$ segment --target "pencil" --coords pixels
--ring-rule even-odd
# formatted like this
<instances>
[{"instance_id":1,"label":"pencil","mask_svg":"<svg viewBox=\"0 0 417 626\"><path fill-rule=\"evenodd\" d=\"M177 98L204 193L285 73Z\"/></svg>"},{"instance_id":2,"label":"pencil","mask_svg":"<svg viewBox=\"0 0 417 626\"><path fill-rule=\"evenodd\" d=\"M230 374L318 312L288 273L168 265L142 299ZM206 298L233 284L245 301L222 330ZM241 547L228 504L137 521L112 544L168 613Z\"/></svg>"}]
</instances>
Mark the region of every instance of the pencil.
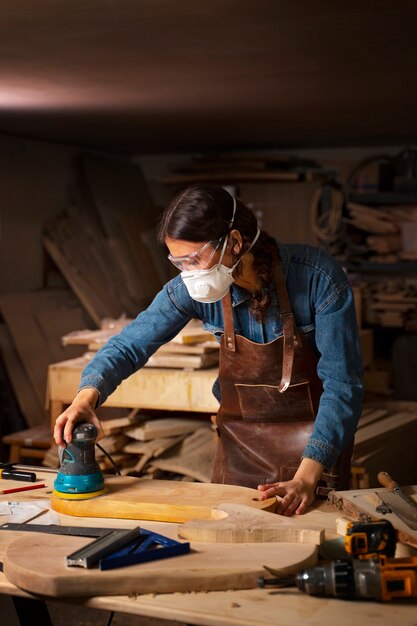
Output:
<instances>
[{"instance_id":1,"label":"pencil","mask_svg":"<svg viewBox=\"0 0 417 626\"><path fill-rule=\"evenodd\" d=\"M42 483L43 484L30 485L14 488L12 488L5 490L0 491L0 494L7 494L24 491L46 487L46 484Z\"/></svg>"}]
</instances>

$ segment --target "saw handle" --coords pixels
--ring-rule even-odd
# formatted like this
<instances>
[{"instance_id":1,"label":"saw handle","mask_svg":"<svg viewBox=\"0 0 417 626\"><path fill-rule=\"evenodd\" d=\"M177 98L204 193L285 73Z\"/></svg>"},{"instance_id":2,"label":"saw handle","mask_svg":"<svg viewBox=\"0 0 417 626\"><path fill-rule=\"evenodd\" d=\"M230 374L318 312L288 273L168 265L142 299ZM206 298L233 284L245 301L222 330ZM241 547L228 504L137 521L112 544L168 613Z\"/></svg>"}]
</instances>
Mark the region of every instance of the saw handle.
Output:
<instances>
[{"instance_id":1,"label":"saw handle","mask_svg":"<svg viewBox=\"0 0 417 626\"><path fill-rule=\"evenodd\" d=\"M386 472L382 471L378 473L377 477L380 484L384 486L387 490L391 492L395 492L395 490L399 488L399 486L395 480Z\"/></svg>"}]
</instances>

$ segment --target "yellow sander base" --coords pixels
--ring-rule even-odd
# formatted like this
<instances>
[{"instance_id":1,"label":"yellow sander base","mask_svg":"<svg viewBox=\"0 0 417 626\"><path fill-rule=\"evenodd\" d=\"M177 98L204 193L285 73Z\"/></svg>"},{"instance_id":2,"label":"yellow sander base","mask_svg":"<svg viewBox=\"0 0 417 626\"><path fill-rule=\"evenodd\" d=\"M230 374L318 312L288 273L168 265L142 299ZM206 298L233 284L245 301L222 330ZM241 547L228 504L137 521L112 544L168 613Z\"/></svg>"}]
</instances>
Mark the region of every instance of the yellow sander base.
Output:
<instances>
[{"instance_id":1,"label":"yellow sander base","mask_svg":"<svg viewBox=\"0 0 417 626\"><path fill-rule=\"evenodd\" d=\"M70 500L82 500L94 498L102 495L108 492L107 486L102 489L94 492L80 493L66 493L55 490L52 491L52 495L61 499Z\"/></svg>"}]
</instances>

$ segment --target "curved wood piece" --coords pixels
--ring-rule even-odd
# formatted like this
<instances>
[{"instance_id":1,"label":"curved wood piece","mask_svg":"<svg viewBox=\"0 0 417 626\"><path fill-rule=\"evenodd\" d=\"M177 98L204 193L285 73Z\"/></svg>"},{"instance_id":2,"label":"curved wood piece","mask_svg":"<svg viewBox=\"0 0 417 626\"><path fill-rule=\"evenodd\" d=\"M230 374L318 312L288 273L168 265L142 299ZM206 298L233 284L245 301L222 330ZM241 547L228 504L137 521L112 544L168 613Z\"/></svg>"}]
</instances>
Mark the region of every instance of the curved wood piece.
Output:
<instances>
[{"instance_id":1,"label":"curved wood piece","mask_svg":"<svg viewBox=\"0 0 417 626\"><path fill-rule=\"evenodd\" d=\"M259 492L255 489L231 485L175 481L153 480L122 476L105 477L105 482L108 492L101 496L84 500L65 500L55 495L51 495L51 506L56 512L73 516L163 521L168 522L184 522L197 519L209 520L213 518L212 509L224 502L244 505L268 511L274 511L276 506L276 498L274 497L263 501L259 499Z\"/></svg>"},{"instance_id":2,"label":"curved wood piece","mask_svg":"<svg viewBox=\"0 0 417 626\"><path fill-rule=\"evenodd\" d=\"M301 519L297 520L267 512L243 505L225 503L219 505L212 510L214 520L209 521L203 520L192 520L183 524L179 529L178 537L196 542L223 543L283 542L308 543L319 545L324 542L324 529L303 524Z\"/></svg>"}]
</instances>

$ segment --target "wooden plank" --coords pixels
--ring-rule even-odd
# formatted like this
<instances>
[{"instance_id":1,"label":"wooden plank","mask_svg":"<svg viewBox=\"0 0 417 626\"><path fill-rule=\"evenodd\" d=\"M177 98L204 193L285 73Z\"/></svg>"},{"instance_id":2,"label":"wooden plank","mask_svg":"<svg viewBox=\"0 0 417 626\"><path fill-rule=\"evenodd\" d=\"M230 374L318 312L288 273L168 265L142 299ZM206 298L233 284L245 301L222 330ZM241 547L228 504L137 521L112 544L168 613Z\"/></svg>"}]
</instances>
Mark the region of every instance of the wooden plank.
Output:
<instances>
[{"instance_id":1,"label":"wooden plank","mask_svg":"<svg viewBox=\"0 0 417 626\"><path fill-rule=\"evenodd\" d=\"M376 409L374 410L370 410L366 412L363 412L358 423L358 429L368 425L377 421L384 417L386 417L389 415L389 411L386 409Z\"/></svg>"},{"instance_id":2,"label":"wooden plank","mask_svg":"<svg viewBox=\"0 0 417 626\"><path fill-rule=\"evenodd\" d=\"M36 538L23 536L8 546L4 560L4 573L10 582L26 591L51 597L61 597L103 595L123 594L140 593L164 593L256 588L259 577L265 575L264 565L278 569L284 574L294 574L302 569L316 565L317 560L317 547L313 544L281 543L278 551L275 544L240 544L238 551L234 545L214 544L197 544L191 552L181 556L104 571L94 568L66 567L65 560L66 556L86 545L91 541L87 538L38 534Z\"/></svg>"},{"instance_id":3,"label":"wooden plank","mask_svg":"<svg viewBox=\"0 0 417 626\"><path fill-rule=\"evenodd\" d=\"M225 172L200 173L192 174L172 174L164 176L161 182L167 185L178 184L189 184L206 181L210 182L225 183L232 181L248 182L283 181L296 181L300 180L300 174L296 172L261 172L247 171L243 170L238 172L229 171Z\"/></svg>"},{"instance_id":4,"label":"wooden plank","mask_svg":"<svg viewBox=\"0 0 417 626\"><path fill-rule=\"evenodd\" d=\"M160 353L158 351L148 359L145 367L164 367L173 368L196 369L203 369L212 367L218 365L219 361L219 354L217 350L199 354L188 354Z\"/></svg>"},{"instance_id":5,"label":"wooden plank","mask_svg":"<svg viewBox=\"0 0 417 626\"><path fill-rule=\"evenodd\" d=\"M132 425L136 422L140 421L141 417L138 413L138 409L133 409L127 416L123 417L106 419L102 419L101 423L104 435L110 435L115 434L119 432L125 428Z\"/></svg>"},{"instance_id":6,"label":"wooden plank","mask_svg":"<svg viewBox=\"0 0 417 626\"><path fill-rule=\"evenodd\" d=\"M61 344L61 336L75 326L85 323L85 317L71 293L61 290L43 290L45 291L4 294L0 296L0 306L5 321L11 334L15 346L38 400L41 405L45 404L47 373L49 364L59 361L67 356L75 356L83 351L78 346L71 346L69 354Z\"/></svg>"},{"instance_id":7,"label":"wooden plank","mask_svg":"<svg viewBox=\"0 0 417 626\"><path fill-rule=\"evenodd\" d=\"M127 436L121 433L110 435L104 437L100 439L99 444L107 453L111 455L116 452L120 451L126 444L129 439ZM98 448L96 451L96 457L100 458L104 456L104 452Z\"/></svg>"},{"instance_id":8,"label":"wooden plank","mask_svg":"<svg viewBox=\"0 0 417 626\"><path fill-rule=\"evenodd\" d=\"M123 452L135 455L140 456L140 460L133 464L133 471L139 475L150 459L159 457L163 453L179 443L183 440L186 435L185 433L175 437L162 437L147 441L131 441L123 447Z\"/></svg>"},{"instance_id":9,"label":"wooden plank","mask_svg":"<svg viewBox=\"0 0 417 626\"><path fill-rule=\"evenodd\" d=\"M213 385L218 375L218 368L195 370L144 368L122 382L112 395L106 401L105 406L148 409L157 409L173 411L205 412L216 413L219 405L212 392ZM88 353L79 358L53 364L48 369L48 396L49 402L71 403L77 391L82 370L92 357Z\"/></svg>"},{"instance_id":10,"label":"wooden plank","mask_svg":"<svg viewBox=\"0 0 417 626\"><path fill-rule=\"evenodd\" d=\"M366 489L332 492L329 495L329 499L338 509L343 511L357 519L359 519L365 515L389 520L397 530L399 540L412 546L417 547L417 531L411 530L395 513L390 513L383 515L376 512L376 507L381 504L381 500L378 494L383 498L383 494L386 492L386 488L374 488L372 489ZM417 485L402 486L402 488L409 496L417 502Z\"/></svg>"},{"instance_id":11,"label":"wooden plank","mask_svg":"<svg viewBox=\"0 0 417 626\"><path fill-rule=\"evenodd\" d=\"M102 318L107 317L116 316L121 313L120 304L115 303L113 304L102 300L96 290L92 290L88 281L77 269L70 255L65 255L54 240L52 234L45 234L43 238L43 245L62 273L73 291L80 301L91 318L98 327Z\"/></svg>"},{"instance_id":12,"label":"wooden plank","mask_svg":"<svg viewBox=\"0 0 417 626\"><path fill-rule=\"evenodd\" d=\"M355 436L355 450L356 450L365 444L379 436L385 436L395 430L404 427L411 423L415 423L417 426L417 415L413 413L399 412L386 418L370 424L358 430Z\"/></svg>"},{"instance_id":13,"label":"wooden plank","mask_svg":"<svg viewBox=\"0 0 417 626\"><path fill-rule=\"evenodd\" d=\"M174 522L183 522L192 519L212 519L212 508L221 503L228 502L242 504L264 510L274 510L276 505L276 497L261 501L257 490L239 486L192 482L186 483L168 480L151 480L131 477L109 476L105 481L108 493L100 497L83 500L66 500L52 494L51 505L54 510L60 513L82 517L98 517L151 520Z\"/></svg>"},{"instance_id":14,"label":"wooden plank","mask_svg":"<svg viewBox=\"0 0 417 626\"><path fill-rule=\"evenodd\" d=\"M150 420L141 425L126 429L125 434L140 441L147 441L162 437L172 437L178 435L192 432L200 428L204 425L204 422L200 420L193 420L186 417L184 418L160 418Z\"/></svg>"},{"instance_id":15,"label":"wooden plank","mask_svg":"<svg viewBox=\"0 0 417 626\"><path fill-rule=\"evenodd\" d=\"M283 542L323 544L325 535L324 529L307 524L301 525L291 519L271 513L236 504L220 504L213 511L214 520L192 520L183 524L179 529L178 534L180 538L195 542L222 543L242 543Z\"/></svg>"},{"instance_id":16,"label":"wooden plank","mask_svg":"<svg viewBox=\"0 0 417 626\"><path fill-rule=\"evenodd\" d=\"M210 428L206 427L204 428L199 428L175 447L171 448L158 458L153 460L151 466L158 469L184 475L199 481L208 483L211 479L216 451L217 436Z\"/></svg>"},{"instance_id":17,"label":"wooden plank","mask_svg":"<svg viewBox=\"0 0 417 626\"><path fill-rule=\"evenodd\" d=\"M28 426L32 427L48 423L48 415L43 403L40 402L33 386L13 343L13 340L6 324L0 324L0 348L8 375L18 404Z\"/></svg>"},{"instance_id":18,"label":"wooden plank","mask_svg":"<svg viewBox=\"0 0 417 626\"><path fill-rule=\"evenodd\" d=\"M86 154L82 159L82 165L89 191L104 231L114 250L122 271L123 284L133 299L139 298L149 303L163 285L147 248L141 241L140 234L155 225L158 214L148 188L148 184L139 165L123 159Z\"/></svg>"}]
</instances>

